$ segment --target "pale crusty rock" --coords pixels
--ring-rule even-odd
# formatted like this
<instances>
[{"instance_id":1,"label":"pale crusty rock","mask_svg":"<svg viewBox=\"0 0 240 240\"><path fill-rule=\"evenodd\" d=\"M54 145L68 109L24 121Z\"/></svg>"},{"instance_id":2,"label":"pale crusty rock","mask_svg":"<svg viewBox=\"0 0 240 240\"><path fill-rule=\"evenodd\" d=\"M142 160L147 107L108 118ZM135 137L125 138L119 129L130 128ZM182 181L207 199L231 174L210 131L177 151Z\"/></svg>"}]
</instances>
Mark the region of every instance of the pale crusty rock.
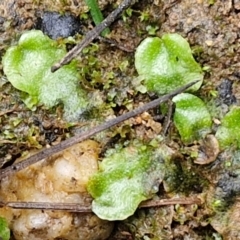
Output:
<instances>
[{"instance_id":1,"label":"pale crusty rock","mask_svg":"<svg viewBox=\"0 0 240 240\"><path fill-rule=\"evenodd\" d=\"M33 165L5 179L1 182L0 191L1 200L9 202L13 201L36 202L67 203L76 203L84 205L90 205L91 199L86 190L86 185L89 178L98 170L98 161L99 145L94 141L88 140L75 145L51 157ZM38 210L19 210L8 208L1 208L0 215L6 218L10 225L10 227L16 240L51 240L55 239L78 240L100 240L107 239L111 232L113 227L113 223L102 220L92 213L72 213L64 211Z\"/></svg>"}]
</instances>

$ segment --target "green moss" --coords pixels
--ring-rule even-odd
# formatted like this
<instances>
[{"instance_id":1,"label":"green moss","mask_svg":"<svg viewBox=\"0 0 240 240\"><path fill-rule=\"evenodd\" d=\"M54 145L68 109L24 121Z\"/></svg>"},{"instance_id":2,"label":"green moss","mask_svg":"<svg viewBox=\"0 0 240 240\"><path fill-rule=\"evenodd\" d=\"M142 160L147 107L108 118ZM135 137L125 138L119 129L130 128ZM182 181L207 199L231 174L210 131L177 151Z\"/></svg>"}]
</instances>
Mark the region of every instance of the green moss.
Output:
<instances>
[{"instance_id":1,"label":"green moss","mask_svg":"<svg viewBox=\"0 0 240 240\"><path fill-rule=\"evenodd\" d=\"M189 167L187 162L182 162L182 159L174 158L165 162L166 174L165 173L164 184L165 190L168 192L174 192L183 193L187 195L193 192L201 192L203 187L207 186L208 184L207 180L200 175L197 170L192 167L191 168Z\"/></svg>"}]
</instances>

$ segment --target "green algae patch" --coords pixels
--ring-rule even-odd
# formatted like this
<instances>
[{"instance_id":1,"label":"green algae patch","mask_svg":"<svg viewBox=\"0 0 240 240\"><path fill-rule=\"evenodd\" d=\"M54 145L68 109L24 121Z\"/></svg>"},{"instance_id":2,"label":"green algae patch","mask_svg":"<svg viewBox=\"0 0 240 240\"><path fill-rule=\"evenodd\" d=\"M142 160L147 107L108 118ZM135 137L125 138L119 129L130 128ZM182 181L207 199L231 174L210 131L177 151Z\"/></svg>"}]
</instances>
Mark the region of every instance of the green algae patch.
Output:
<instances>
[{"instance_id":1,"label":"green algae patch","mask_svg":"<svg viewBox=\"0 0 240 240\"><path fill-rule=\"evenodd\" d=\"M78 84L79 80L79 75L77 69L76 62L73 62L68 65L63 67L53 74L51 71L51 66L66 54L66 50L62 47L58 46L57 43L46 36L41 31L33 30L24 33L19 40L18 45L9 48L3 58L3 69L8 79L14 87L28 94L28 98L24 100L28 107L38 104L43 104L47 107L52 107L60 103L64 103L65 118L69 121L75 121L78 117L87 107L87 96L85 92L79 88Z\"/></svg>"},{"instance_id":2,"label":"green algae patch","mask_svg":"<svg viewBox=\"0 0 240 240\"><path fill-rule=\"evenodd\" d=\"M203 77L203 73L201 68L199 64L193 58L191 49L188 43L184 38L177 34L164 34L161 39L157 37L150 37L145 39L138 47L135 54L135 66L137 70L139 75L144 79L144 83L149 91L153 91L160 95L166 94L174 90L179 87L191 82L194 80L199 80L199 82L189 89L192 91L195 91L199 89L202 83Z\"/></svg>"},{"instance_id":3,"label":"green algae patch","mask_svg":"<svg viewBox=\"0 0 240 240\"><path fill-rule=\"evenodd\" d=\"M173 102L175 102L176 106L174 116L174 122L183 142L188 144L203 137L210 132L212 123L211 116L203 101L199 98L191 94L187 93L183 93L178 95L173 98Z\"/></svg>"},{"instance_id":4,"label":"green algae patch","mask_svg":"<svg viewBox=\"0 0 240 240\"><path fill-rule=\"evenodd\" d=\"M133 214L141 202L150 198L158 191L158 187L164 176L164 163L151 146L141 145L132 145L118 150L108 155L101 163L99 172L91 178L88 184L88 191L94 199L92 205L92 211L102 219L111 220L121 220L125 219Z\"/></svg>"},{"instance_id":5,"label":"green algae patch","mask_svg":"<svg viewBox=\"0 0 240 240\"><path fill-rule=\"evenodd\" d=\"M235 106L228 112L222 120L221 122L221 126L218 129L216 133L216 138L218 139L220 146L221 149L225 149L231 146L236 146L234 147L240 148L240 127L239 123L240 117L240 107Z\"/></svg>"},{"instance_id":6,"label":"green algae patch","mask_svg":"<svg viewBox=\"0 0 240 240\"><path fill-rule=\"evenodd\" d=\"M8 224L5 218L0 217L0 238L3 240L9 240L10 238L10 229L8 228Z\"/></svg>"}]
</instances>

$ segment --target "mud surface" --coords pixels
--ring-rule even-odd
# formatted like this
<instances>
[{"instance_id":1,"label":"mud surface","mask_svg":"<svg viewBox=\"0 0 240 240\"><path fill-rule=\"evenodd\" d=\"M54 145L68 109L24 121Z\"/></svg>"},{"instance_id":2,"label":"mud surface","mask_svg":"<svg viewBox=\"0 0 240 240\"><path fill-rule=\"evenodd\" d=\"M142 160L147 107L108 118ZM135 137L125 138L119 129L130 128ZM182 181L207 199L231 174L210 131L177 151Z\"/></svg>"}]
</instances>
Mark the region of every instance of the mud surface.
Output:
<instances>
[{"instance_id":1,"label":"mud surface","mask_svg":"<svg viewBox=\"0 0 240 240\"><path fill-rule=\"evenodd\" d=\"M100 100L109 104L109 108L100 113L96 109L86 115L84 119L70 126L62 118L62 105L58 106L54 109L46 109L42 105L33 110L28 110L23 103L21 93L14 89L9 83L1 70L0 137L0 149L1 165L6 166L11 164L20 156L52 144L56 144L79 131L80 126L87 124L91 126L113 115L119 115L149 100L151 96L135 91L136 83L132 80L137 77L134 65L134 50L143 39L150 35L160 37L165 33L178 33L187 39L191 46L195 58L205 70L204 82L199 94L209 107L215 109L213 135L222 117L233 105L238 105L240 97L240 4L238 0L212 1L208 0L144 1L139 0L132 8L132 13L126 13L110 27L111 33L110 37L123 47L133 52L124 51L114 45L96 41L79 59L79 67L82 77L81 84L91 92L97 92ZM225 171L225 166L233 155L231 151L221 153L212 164L201 166L185 160L177 160L182 176L186 179L174 178L181 191L168 194L162 185L157 198L183 197L196 195L203 200L203 204L181 205L172 205L160 208L150 208L146 210L140 210L132 217L123 222L118 223L110 239L114 240L127 239L227 239L239 239L240 226L238 197L240 192L239 166L239 154L234 155L234 164ZM52 2L47 0L38 1L26 0L28 1L2 0L0 4L0 56L2 57L9 46L15 43L23 31L29 30L37 27L54 39L64 37L78 33L74 38L77 42L82 38L81 33L90 29L94 26L84 1L69 0ZM156 118L157 110L149 112L154 116L141 116L143 124L139 124L139 117L110 130L101 140L102 149L133 138L148 139L154 138L161 130L158 124L163 124L163 118ZM196 146L183 146L174 133L175 129L171 126L166 137L166 144L175 151L181 151L184 157L189 149ZM100 1L104 16L108 15L120 1ZM98 120L89 120L87 115L98 116ZM189 172L194 173L198 178L191 179ZM223 200L224 204L219 206L215 200ZM39 28L39 18L43 21ZM187 194L182 189L188 189ZM158 130L153 129L157 124ZM64 24L59 28L60 22Z\"/></svg>"}]
</instances>

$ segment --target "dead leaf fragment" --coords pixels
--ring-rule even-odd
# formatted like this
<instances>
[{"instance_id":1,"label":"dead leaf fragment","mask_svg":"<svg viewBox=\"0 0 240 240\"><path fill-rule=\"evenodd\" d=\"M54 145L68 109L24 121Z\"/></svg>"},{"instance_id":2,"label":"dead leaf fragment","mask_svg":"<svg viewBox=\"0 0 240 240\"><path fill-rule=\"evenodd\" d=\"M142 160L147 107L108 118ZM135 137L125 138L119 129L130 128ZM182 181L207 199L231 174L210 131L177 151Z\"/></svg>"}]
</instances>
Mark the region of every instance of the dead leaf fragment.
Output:
<instances>
[{"instance_id":1,"label":"dead leaf fragment","mask_svg":"<svg viewBox=\"0 0 240 240\"><path fill-rule=\"evenodd\" d=\"M204 140L200 141L200 146L198 152L198 156L194 161L194 163L202 165L211 163L211 162L215 161L220 151L218 141L214 135L210 134L206 136Z\"/></svg>"}]
</instances>

